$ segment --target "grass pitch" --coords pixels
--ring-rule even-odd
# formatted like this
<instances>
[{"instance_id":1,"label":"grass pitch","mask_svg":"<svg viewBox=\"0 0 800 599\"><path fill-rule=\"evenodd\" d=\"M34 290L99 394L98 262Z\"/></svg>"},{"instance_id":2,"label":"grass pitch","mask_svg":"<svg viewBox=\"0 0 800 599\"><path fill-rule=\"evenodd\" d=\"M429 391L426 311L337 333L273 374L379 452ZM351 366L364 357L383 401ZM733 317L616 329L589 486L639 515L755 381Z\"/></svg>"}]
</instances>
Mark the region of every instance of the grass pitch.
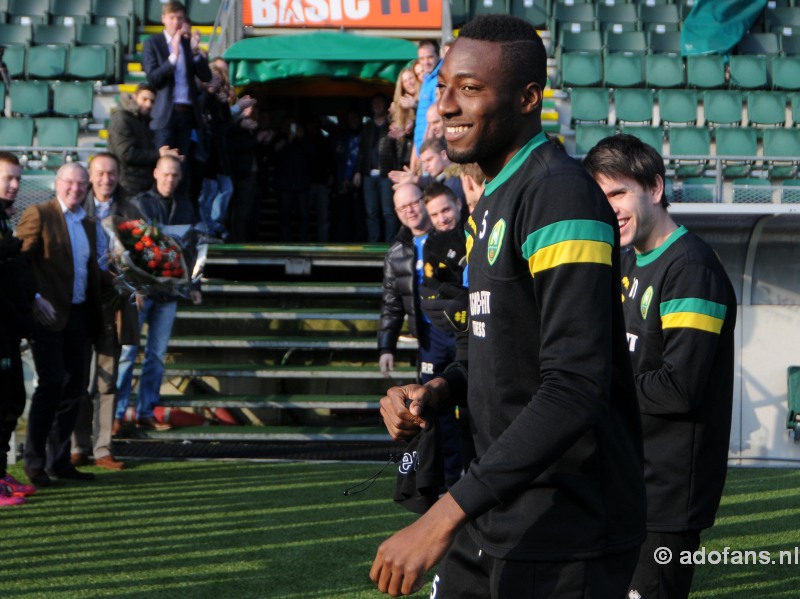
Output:
<instances>
[{"instance_id":1,"label":"grass pitch","mask_svg":"<svg viewBox=\"0 0 800 599\"><path fill-rule=\"evenodd\" d=\"M39 491L27 505L0 509L3 552L0 573L0 597L29 598L191 598L374 599L381 597L367 577L378 543L416 517L390 501L395 477L389 468L367 492L344 497L343 490L371 476L380 467L372 464L213 462L129 462L127 469L117 473L94 469L98 480L85 483L67 483ZM716 526L702 536L707 558L720 561L697 566L692 598L797 598L800 563L778 563L781 551L793 553L800 540L797 530L800 516L799 470L731 469ZM766 551L776 563L732 564L734 551ZM11 472L24 481L19 465ZM722 563L724 548L728 547L727 564ZM428 586L414 598L427 597Z\"/></svg>"}]
</instances>

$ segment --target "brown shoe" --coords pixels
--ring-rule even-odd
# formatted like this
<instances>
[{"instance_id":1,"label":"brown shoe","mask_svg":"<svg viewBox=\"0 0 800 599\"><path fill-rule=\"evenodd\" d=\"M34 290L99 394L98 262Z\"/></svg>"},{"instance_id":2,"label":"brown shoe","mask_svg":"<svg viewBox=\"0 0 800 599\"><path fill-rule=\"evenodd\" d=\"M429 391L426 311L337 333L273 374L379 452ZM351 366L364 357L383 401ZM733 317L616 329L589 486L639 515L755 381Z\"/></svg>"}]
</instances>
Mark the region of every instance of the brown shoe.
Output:
<instances>
[{"instance_id":1,"label":"brown shoe","mask_svg":"<svg viewBox=\"0 0 800 599\"><path fill-rule=\"evenodd\" d=\"M166 431L172 428L170 424L157 421L154 417L149 417L137 420L137 426L140 428L146 428L155 431Z\"/></svg>"},{"instance_id":2,"label":"brown shoe","mask_svg":"<svg viewBox=\"0 0 800 599\"><path fill-rule=\"evenodd\" d=\"M102 468L112 470L120 470L124 468L124 463L115 459L112 455L108 455L100 458L95 458L95 465Z\"/></svg>"},{"instance_id":3,"label":"brown shoe","mask_svg":"<svg viewBox=\"0 0 800 599\"><path fill-rule=\"evenodd\" d=\"M89 458L86 454L80 453L72 453L70 459L70 463L75 467L86 466L92 464Z\"/></svg>"}]
</instances>

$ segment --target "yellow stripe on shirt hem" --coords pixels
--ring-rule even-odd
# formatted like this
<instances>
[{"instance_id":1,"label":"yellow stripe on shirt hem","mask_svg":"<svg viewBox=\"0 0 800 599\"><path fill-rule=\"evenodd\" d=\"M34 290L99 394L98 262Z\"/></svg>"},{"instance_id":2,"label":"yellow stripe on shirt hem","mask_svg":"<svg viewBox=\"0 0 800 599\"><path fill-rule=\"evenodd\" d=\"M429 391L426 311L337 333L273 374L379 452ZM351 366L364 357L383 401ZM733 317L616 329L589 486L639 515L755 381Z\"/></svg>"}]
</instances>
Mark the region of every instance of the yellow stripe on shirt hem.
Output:
<instances>
[{"instance_id":1,"label":"yellow stripe on shirt hem","mask_svg":"<svg viewBox=\"0 0 800 599\"><path fill-rule=\"evenodd\" d=\"M611 266L612 246L605 242L586 240L567 240L540 249L529 258L529 267L532 277L540 272L566 264L587 263L593 263Z\"/></svg>"},{"instance_id":2,"label":"yellow stripe on shirt hem","mask_svg":"<svg viewBox=\"0 0 800 599\"><path fill-rule=\"evenodd\" d=\"M675 328L692 328L718 334L720 333L725 319L715 318L707 315L690 312L677 312L662 316L662 329Z\"/></svg>"}]
</instances>

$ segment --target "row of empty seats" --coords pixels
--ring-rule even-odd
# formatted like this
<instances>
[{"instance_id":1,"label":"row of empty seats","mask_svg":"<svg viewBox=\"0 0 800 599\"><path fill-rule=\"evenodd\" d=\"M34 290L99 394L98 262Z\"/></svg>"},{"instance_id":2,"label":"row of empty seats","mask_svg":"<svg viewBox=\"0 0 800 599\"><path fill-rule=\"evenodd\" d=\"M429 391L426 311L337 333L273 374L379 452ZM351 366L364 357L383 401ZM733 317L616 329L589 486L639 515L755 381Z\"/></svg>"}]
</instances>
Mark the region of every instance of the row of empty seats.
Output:
<instances>
[{"instance_id":1,"label":"row of empty seats","mask_svg":"<svg viewBox=\"0 0 800 599\"><path fill-rule=\"evenodd\" d=\"M72 155L69 150L78 147L79 126L76 119L61 117L49 117L35 118L21 117L17 118L0 118L0 147L20 152L22 161L27 164L31 160L44 162L43 167L56 168ZM68 150L60 151L60 147Z\"/></svg>"},{"instance_id":2,"label":"row of empty seats","mask_svg":"<svg viewBox=\"0 0 800 599\"><path fill-rule=\"evenodd\" d=\"M7 92L4 85L0 85L0 93L4 103L7 93L10 97L11 112L13 116L24 116L28 117L54 115L89 119L93 114L94 91L92 82L53 81L14 81ZM0 143L6 142L0 136Z\"/></svg>"},{"instance_id":3,"label":"row of empty seats","mask_svg":"<svg viewBox=\"0 0 800 599\"><path fill-rule=\"evenodd\" d=\"M612 119L618 123L659 124L668 126L674 124L686 125L703 124L714 127L723 126L788 127L800 125L800 92L792 92L721 90L663 89L659 90L643 89L573 88L570 93L571 122L608 122Z\"/></svg>"},{"instance_id":4,"label":"row of empty seats","mask_svg":"<svg viewBox=\"0 0 800 599\"><path fill-rule=\"evenodd\" d=\"M167 0L0 0L0 13L4 18L4 22L29 24L40 23L76 23L96 17L115 17L128 20L132 25L134 21L144 24L161 24L161 7ZM220 0L183 0L188 16L192 23L199 25L210 25L214 23L220 4Z\"/></svg>"},{"instance_id":5,"label":"row of empty seats","mask_svg":"<svg viewBox=\"0 0 800 599\"><path fill-rule=\"evenodd\" d=\"M679 32L649 33L638 31L608 32L604 35L597 31L562 31L555 51L561 87L580 86L635 87L671 88L678 87L752 89L769 88L791 90L800 90L800 34L784 36L772 33L752 33L745 36L737 46L737 53L727 57L717 54L682 57Z\"/></svg>"},{"instance_id":6,"label":"row of empty seats","mask_svg":"<svg viewBox=\"0 0 800 599\"><path fill-rule=\"evenodd\" d=\"M773 179L795 178L800 162L800 129L775 128L763 130L763 140L759 143L759 132L750 127L730 127L713 130L707 127L682 127L668 128L641 126L626 126L579 124L576 128L576 154L585 155L600 139L622 132L634 135L663 154L671 157L670 164L678 177L700 176L719 163L722 176L728 178L748 176L757 168ZM700 157L715 156L721 160L715 161Z\"/></svg>"}]
</instances>

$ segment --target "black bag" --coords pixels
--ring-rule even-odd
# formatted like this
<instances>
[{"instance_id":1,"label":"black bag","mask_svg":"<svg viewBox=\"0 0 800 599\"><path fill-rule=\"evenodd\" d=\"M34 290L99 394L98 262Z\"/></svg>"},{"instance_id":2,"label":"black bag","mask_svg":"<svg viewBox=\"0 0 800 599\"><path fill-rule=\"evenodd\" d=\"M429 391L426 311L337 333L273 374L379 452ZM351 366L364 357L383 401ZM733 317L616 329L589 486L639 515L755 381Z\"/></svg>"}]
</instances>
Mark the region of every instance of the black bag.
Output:
<instances>
[{"instance_id":1,"label":"black bag","mask_svg":"<svg viewBox=\"0 0 800 599\"><path fill-rule=\"evenodd\" d=\"M435 419L427 410L422 413L427 425L408 444L399 461L394 500L407 509L415 513L424 514L438 499L445 487L443 460Z\"/></svg>"}]
</instances>

